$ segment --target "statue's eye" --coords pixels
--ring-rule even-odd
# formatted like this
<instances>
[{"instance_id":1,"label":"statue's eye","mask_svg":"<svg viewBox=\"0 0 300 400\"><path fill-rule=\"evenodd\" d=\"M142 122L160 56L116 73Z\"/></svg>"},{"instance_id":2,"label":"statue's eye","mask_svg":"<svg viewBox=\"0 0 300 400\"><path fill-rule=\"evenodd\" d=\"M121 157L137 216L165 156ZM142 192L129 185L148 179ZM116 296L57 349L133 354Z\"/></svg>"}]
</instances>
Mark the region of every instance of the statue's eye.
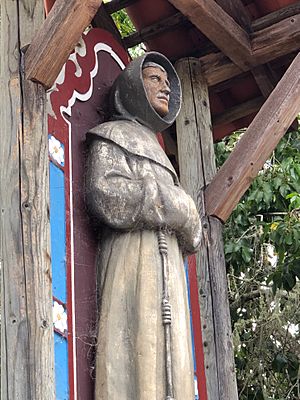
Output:
<instances>
[{"instance_id":1,"label":"statue's eye","mask_svg":"<svg viewBox=\"0 0 300 400\"><path fill-rule=\"evenodd\" d=\"M161 81L160 80L160 77L155 75L153 75L152 77L151 75L151 80L157 82Z\"/></svg>"}]
</instances>

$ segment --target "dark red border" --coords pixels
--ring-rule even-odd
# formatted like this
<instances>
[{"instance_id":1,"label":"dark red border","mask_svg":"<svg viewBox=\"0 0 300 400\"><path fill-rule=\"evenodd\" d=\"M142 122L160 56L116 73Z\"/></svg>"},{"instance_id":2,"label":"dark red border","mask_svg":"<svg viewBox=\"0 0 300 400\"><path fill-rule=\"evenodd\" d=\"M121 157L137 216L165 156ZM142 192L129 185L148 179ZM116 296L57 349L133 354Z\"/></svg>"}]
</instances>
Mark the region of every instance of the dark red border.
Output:
<instances>
[{"instance_id":1,"label":"dark red border","mask_svg":"<svg viewBox=\"0 0 300 400\"><path fill-rule=\"evenodd\" d=\"M188 258L188 270L190 289L190 301L191 305L192 321L194 337L194 341L196 364L196 373L198 385L199 400L207 400L207 392L206 381L205 368L203 346L202 332L200 312L199 303L198 292L198 288L196 268L196 258L194 254Z\"/></svg>"}]
</instances>

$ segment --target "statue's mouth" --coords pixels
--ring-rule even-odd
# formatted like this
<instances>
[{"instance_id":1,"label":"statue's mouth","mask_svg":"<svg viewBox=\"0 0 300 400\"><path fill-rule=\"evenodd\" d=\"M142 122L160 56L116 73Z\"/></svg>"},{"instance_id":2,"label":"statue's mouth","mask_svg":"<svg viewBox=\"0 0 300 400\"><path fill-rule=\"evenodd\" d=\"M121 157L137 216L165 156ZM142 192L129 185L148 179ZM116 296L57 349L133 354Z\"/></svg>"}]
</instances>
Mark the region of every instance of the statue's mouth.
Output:
<instances>
[{"instance_id":1,"label":"statue's mouth","mask_svg":"<svg viewBox=\"0 0 300 400\"><path fill-rule=\"evenodd\" d=\"M165 95L159 95L157 96L159 100L162 100L168 103L169 103L169 96Z\"/></svg>"}]
</instances>

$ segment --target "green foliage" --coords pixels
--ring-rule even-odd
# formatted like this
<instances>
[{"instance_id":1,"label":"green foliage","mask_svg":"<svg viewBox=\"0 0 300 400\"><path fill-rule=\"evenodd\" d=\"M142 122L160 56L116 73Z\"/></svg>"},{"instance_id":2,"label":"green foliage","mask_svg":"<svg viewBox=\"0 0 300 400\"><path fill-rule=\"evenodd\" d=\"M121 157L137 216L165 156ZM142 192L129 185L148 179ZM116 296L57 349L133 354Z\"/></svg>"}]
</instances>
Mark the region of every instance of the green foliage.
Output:
<instances>
[{"instance_id":1,"label":"green foliage","mask_svg":"<svg viewBox=\"0 0 300 400\"><path fill-rule=\"evenodd\" d=\"M122 38L126 37L135 32L136 32L136 30L133 24L125 10L121 10L117 12L112 14L112 19L113 17L114 22L120 33Z\"/></svg>"},{"instance_id":2,"label":"green foliage","mask_svg":"<svg viewBox=\"0 0 300 400\"><path fill-rule=\"evenodd\" d=\"M300 132L298 131L286 135L281 141L270 159L265 163L264 167L232 214L224 229L225 254L227 267L239 392L239 398L243 400L276 399L299 400L300 396L299 370L300 354L300 335L299 331L300 315L300 154ZM232 151L243 130L236 133L226 140L216 145L216 155L220 166Z\"/></svg>"},{"instance_id":3,"label":"green foliage","mask_svg":"<svg viewBox=\"0 0 300 400\"><path fill-rule=\"evenodd\" d=\"M122 38L123 38L132 34L137 31L136 30L133 24L128 15L124 9L112 14L112 19L113 17L114 22L120 33ZM134 58L140 55L142 55L145 51L143 44L139 44L139 45L133 47L133 48L129 49L129 53L132 58Z\"/></svg>"}]
</instances>

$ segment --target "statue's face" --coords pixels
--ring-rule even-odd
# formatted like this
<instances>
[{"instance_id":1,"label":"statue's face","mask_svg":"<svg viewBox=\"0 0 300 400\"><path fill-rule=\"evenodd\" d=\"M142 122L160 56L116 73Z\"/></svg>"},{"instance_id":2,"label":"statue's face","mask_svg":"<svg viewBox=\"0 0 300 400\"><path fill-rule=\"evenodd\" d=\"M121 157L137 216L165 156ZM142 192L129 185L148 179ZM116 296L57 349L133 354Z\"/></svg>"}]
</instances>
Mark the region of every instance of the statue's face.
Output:
<instances>
[{"instance_id":1,"label":"statue's face","mask_svg":"<svg viewBox=\"0 0 300 400\"><path fill-rule=\"evenodd\" d=\"M145 67L142 72L143 80L148 99L150 103L156 112L162 117L166 116L168 114L169 110L170 82L169 84L167 73L157 67Z\"/></svg>"}]
</instances>

